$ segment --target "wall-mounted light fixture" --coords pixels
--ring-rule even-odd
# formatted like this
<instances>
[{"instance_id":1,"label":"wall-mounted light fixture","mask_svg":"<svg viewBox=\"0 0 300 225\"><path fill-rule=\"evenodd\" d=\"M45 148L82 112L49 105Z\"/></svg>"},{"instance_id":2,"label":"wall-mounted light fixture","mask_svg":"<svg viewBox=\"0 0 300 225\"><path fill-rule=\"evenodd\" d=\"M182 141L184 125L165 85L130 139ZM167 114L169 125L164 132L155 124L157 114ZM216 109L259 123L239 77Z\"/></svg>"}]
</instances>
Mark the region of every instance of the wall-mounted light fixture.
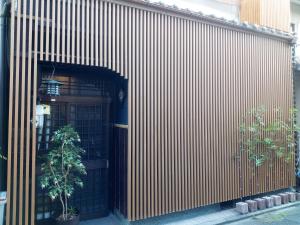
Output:
<instances>
[{"instance_id":1,"label":"wall-mounted light fixture","mask_svg":"<svg viewBox=\"0 0 300 225\"><path fill-rule=\"evenodd\" d=\"M125 98L125 93L123 89L124 88L120 88L118 95L118 98L121 104L124 100Z\"/></svg>"}]
</instances>

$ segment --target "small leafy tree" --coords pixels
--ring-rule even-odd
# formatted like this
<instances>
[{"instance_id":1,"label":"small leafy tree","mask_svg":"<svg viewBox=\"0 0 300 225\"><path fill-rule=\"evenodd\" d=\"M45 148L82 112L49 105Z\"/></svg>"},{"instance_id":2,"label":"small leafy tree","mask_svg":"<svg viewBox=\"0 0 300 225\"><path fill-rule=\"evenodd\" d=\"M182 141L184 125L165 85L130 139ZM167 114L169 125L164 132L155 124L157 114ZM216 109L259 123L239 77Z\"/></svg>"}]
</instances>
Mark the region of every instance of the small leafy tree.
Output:
<instances>
[{"instance_id":1,"label":"small leafy tree","mask_svg":"<svg viewBox=\"0 0 300 225\"><path fill-rule=\"evenodd\" d=\"M296 125L295 120L297 110L293 108L289 110L289 115L287 120L285 121L282 113L280 109L276 108L274 110L275 118L273 121L267 122L266 111L262 105L261 107L253 109L246 114L248 115L244 117L242 123L240 127L241 140L241 150L247 152L249 160L253 161L256 167L262 166L264 162L268 161L272 161L273 157L283 158L287 163L290 162L295 152L295 134L300 128Z\"/></svg>"},{"instance_id":2,"label":"small leafy tree","mask_svg":"<svg viewBox=\"0 0 300 225\"><path fill-rule=\"evenodd\" d=\"M52 200L59 198L62 206L62 211L61 220L69 220L73 215L71 210L69 210L68 199L70 198L74 191L75 186L83 187L83 183L80 176L86 174L86 169L82 162L82 158L81 156L85 151L79 147L80 138L77 132L69 125L63 127L54 133L51 142L52 147L46 157L46 161L41 165L42 175L40 181L41 187L48 190L48 194Z\"/></svg>"}]
</instances>

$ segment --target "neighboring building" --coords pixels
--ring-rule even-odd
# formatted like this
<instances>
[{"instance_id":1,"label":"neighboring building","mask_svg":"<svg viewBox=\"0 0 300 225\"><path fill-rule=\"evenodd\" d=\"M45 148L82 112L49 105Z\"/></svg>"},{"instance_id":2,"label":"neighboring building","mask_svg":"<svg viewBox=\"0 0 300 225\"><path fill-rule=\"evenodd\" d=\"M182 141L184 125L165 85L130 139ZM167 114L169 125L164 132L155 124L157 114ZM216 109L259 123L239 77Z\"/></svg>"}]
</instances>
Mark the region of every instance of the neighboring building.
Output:
<instances>
[{"instance_id":1,"label":"neighboring building","mask_svg":"<svg viewBox=\"0 0 300 225\"><path fill-rule=\"evenodd\" d=\"M273 28L287 32L291 31L290 30L290 0L240 0L240 17L241 21L247 21L251 23Z\"/></svg>"},{"instance_id":2,"label":"neighboring building","mask_svg":"<svg viewBox=\"0 0 300 225\"><path fill-rule=\"evenodd\" d=\"M130 221L134 221L165 214L228 201L267 192L284 189L295 185L294 159L290 165L278 159L271 167L266 166L254 171L248 163L246 154L240 151L239 127L243 117L249 109L262 105L268 108L280 107L286 116L293 105L293 82L291 58L291 44L294 38L288 33L252 25L239 23L139 0L18 0L12 2L10 33L7 37L10 42L8 96L9 100L7 117L8 127L4 128L8 136L5 146L8 155L7 182L8 197L6 219L6 225L43 224L57 213L57 207L39 187L40 157L49 150L49 138L54 131L65 124L72 124L79 133L87 153L84 159L88 172L83 190L77 190L71 202L80 210L82 219L96 218L115 212ZM54 97L46 94L50 79L63 83L60 95ZM43 105L50 106L50 115L40 110ZM274 119L275 115L271 112L267 118Z\"/></svg>"},{"instance_id":3,"label":"neighboring building","mask_svg":"<svg viewBox=\"0 0 300 225\"><path fill-rule=\"evenodd\" d=\"M291 4L291 28L290 26L291 32L295 33L298 37L300 35L300 1L292 1ZM296 70L299 70L300 60L300 39L298 38L297 39L296 44L294 52L294 63L296 63Z\"/></svg>"},{"instance_id":4,"label":"neighboring building","mask_svg":"<svg viewBox=\"0 0 300 225\"><path fill-rule=\"evenodd\" d=\"M296 108L299 110L300 108L300 1L298 0L292 0L291 3L291 31L295 34L297 39L296 40L294 44L295 44L293 50L293 62L294 82L294 91ZM300 135L298 133L298 160L297 158L298 166L298 173L300 170L300 147L299 143L300 139ZM297 116L297 122L299 126L300 124L300 111L298 111Z\"/></svg>"},{"instance_id":5,"label":"neighboring building","mask_svg":"<svg viewBox=\"0 0 300 225\"><path fill-rule=\"evenodd\" d=\"M174 5L182 9L188 9L195 12L199 12L203 13L207 15L213 15L217 17L222 17L229 20L239 20L239 0L151 0L151 2L161 2L168 5Z\"/></svg>"}]
</instances>

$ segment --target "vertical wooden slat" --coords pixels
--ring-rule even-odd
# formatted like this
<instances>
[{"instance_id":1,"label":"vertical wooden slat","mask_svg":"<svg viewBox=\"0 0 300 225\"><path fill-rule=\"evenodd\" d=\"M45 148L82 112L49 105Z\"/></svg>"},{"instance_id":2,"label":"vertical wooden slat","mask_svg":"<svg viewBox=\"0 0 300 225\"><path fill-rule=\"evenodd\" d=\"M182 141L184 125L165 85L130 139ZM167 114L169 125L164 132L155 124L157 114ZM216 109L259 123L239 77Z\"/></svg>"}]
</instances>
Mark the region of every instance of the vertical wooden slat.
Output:
<instances>
[{"instance_id":1,"label":"vertical wooden slat","mask_svg":"<svg viewBox=\"0 0 300 225\"><path fill-rule=\"evenodd\" d=\"M109 38L111 41L111 57L112 61L110 65L110 68L114 71L116 71L116 62L117 64L116 57L116 5L112 3L111 8L112 13L111 18L112 18L111 23L111 37Z\"/></svg>"},{"instance_id":2,"label":"vertical wooden slat","mask_svg":"<svg viewBox=\"0 0 300 225\"><path fill-rule=\"evenodd\" d=\"M13 181L12 176L13 172L12 165L13 158L12 160L13 143L12 138L13 140L13 107L14 101L13 103L14 97L13 93L14 85L14 69L10 69L9 90L9 106L8 113L9 111L8 120L8 151L7 156L8 160L7 165L7 200L6 221L6 225L10 225L11 223L11 213L13 196L12 187L14 184L16 185ZM10 33L10 64L9 62L10 68L14 68L15 62L14 54L15 50L15 20L16 19L11 19L10 26L11 26ZM15 10L11 10L11 18L15 18ZM11 9L15 9L15 1L12 1L11 5Z\"/></svg>"},{"instance_id":3,"label":"vertical wooden slat","mask_svg":"<svg viewBox=\"0 0 300 225\"><path fill-rule=\"evenodd\" d=\"M66 19L67 21L66 14L66 1L68 0L62 0L62 14L61 12L62 16L61 21L62 22L61 29L62 29L61 34L61 39L62 37L61 41L62 45L61 43L61 62L64 63L65 63L66 46Z\"/></svg>"},{"instance_id":4,"label":"vertical wooden slat","mask_svg":"<svg viewBox=\"0 0 300 225\"><path fill-rule=\"evenodd\" d=\"M182 94L181 98L182 102L181 109L181 125L182 133L181 131L182 147L182 167L183 181L182 185L183 197L182 209L186 209L188 206L188 195L189 193L187 189L188 187L188 179L189 179L188 175L187 162L188 164L187 155L187 137L188 133L187 128L187 120L188 118L186 114L187 106L187 70L186 72L187 66L187 54L186 56L187 50L187 46L186 48L187 42L187 21L183 20L182 21L182 26L181 47L181 54L180 58L181 62L181 73L180 75L182 79L182 83L181 88Z\"/></svg>"},{"instance_id":5,"label":"vertical wooden slat","mask_svg":"<svg viewBox=\"0 0 300 225\"><path fill-rule=\"evenodd\" d=\"M135 186L136 186L135 190L136 196L135 200L136 204L135 214L136 220L139 220L142 208L143 203L141 197L143 188L141 182L143 176L140 176L141 170L141 164L142 164L140 156L141 156L140 144L142 136L141 133L142 131L140 118L141 112L140 107L140 103L138 99L134 103L134 109L135 111L134 116L135 120L134 125L135 123L135 157ZM140 43L141 39L140 25L141 21L140 14L140 10L136 8L134 15L133 34L134 32L133 53L133 60L134 84L136 88L135 91L135 96L140 96L141 85L140 82L140 78L139 73L140 75L141 61L141 57L140 53L141 49Z\"/></svg>"},{"instance_id":6,"label":"vertical wooden slat","mask_svg":"<svg viewBox=\"0 0 300 225\"><path fill-rule=\"evenodd\" d=\"M120 17L120 5L116 5L115 8L116 6L115 18L116 16L115 25L115 33L116 31L115 42L116 42L115 47L116 48L115 51L116 56L114 57L116 70L117 73L120 73L120 36L122 35L120 29L120 22L121 24Z\"/></svg>"},{"instance_id":7,"label":"vertical wooden slat","mask_svg":"<svg viewBox=\"0 0 300 225\"><path fill-rule=\"evenodd\" d=\"M70 36L71 42L71 48L70 52L71 56L71 63L74 64L75 64L75 59L76 53L75 48L76 44L75 42L78 37L78 35L76 33L76 21L78 24L79 18L78 20L79 15L76 14L76 8L79 8L78 3L78 1L74 1L76 0L72 1L71 0L72 7L71 11L72 17L72 27L70 28L71 30L71 38ZM70 16L71 18L71 15Z\"/></svg>"},{"instance_id":8,"label":"vertical wooden slat","mask_svg":"<svg viewBox=\"0 0 300 225\"><path fill-rule=\"evenodd\" d=\"M119 30L120 34L119 37L120 41L119 39L120 44L119 48L120 53L119 60L119 72L121 76L124 76L125 74L124 69L125 63L124 56L124 52L126 52L126 45L125 36L127 36L128 35L123 32L127 29L126 28L127 23L125 13L125 8L122 6L120 6L120 15L119 22L120 20L119 28L120 26Z\"/></svg>"},{"instance_id":9,"label":"vertical wooden slat","mask_svg":"<svg viewBox=\"0 0 300 225\"><path fill-rule=\"evenodd\" d=\"M34 36L35 34L34 41L34 60L33 65L34 63L33 70L33 93L32 114L32 125L33 123L31 135L32 135L32 143L33 143L31 147L32 149L32 156L31 160L32 166L31 164L32 169L31 180L31 225L35 225L35 218L36 220L35 213L35 188L36 182L35 184L36 176L36 125L35 127L36 121L36 108L37 90L37 69L38 57L37 53L38 47L38 11L39 5L38 1L36 1L35 6L35 29Z\"/></svg>"},{"instance_id":10,"label":"vertical wooden slat","mask_svg":"<svg viewBox=\"0 0 300 225\"><path fill-rule=\"evenodd\" d=\"M77 20L77 26L76 30L77 28L76 41L76 63L79 64L80 64L81 60L80 59L82 58L81 49L81 32L80 34L81 30L81 23L80 25L81 19L81 6L82 8L81 0L77 0L77 11L76 15L77 19L76 22Z\"/></svg>"},{"instance_id":11,"label":"vertical wooden slat","mask_svg":"<svg viewBox=\"0 0 300 225\"><path fill-rule=\"evenodd\" d=\"M55 39L56 24L56 0L53 0L52 3L52 20L51 27L52 25L51 38L51 61L54 61L55 59L55 51L56 53L55 48L56 44Z\"/></svg>"},{"instance_id":12,"label":"vertical wooden slat","mask_svg":"<svg viewBox=\"0 0 300 225\"><path fill-rule=\"evenodd\" d=\"M86 60L84 64L86 65L90 65L90 39L91 35L90 22L90 9L91 11L90 4L90 0L86 0L86 10L85 8L86 14L86 25L85 23L86 30L85 35L86 51L86 57L85 55Z\"/></svg>"},{"instance_id":13,"label":"vertical wooden slat","mask_svg":"<svg viewBox=\"0 0 300 225\"><path fill-rule=\"evenodd\" d=\"M86 7L86 2L85 0L81 0L81 64L84 65L85 65L85 61L86 57L85 53L86 51L86 38L85 40L86 34L86 19L85 15Z\"/></svg>"},{"instance_id":14,"label":"vertical wooden slat","mask_svg":"<svg viewBox=\"0 0 300 225\"><path fill-rule=\"evenodd\" d=\"M174 41L173 45L174 53L173 61L174 69L174 75L173 88L174 100L173 102L174 106L172 110L174 111L174 117L175 117L173 121L174 125L174 137L175 135L174 144L175 157L174 164L175 162L174 169L175 177L174 184L175 190L174 192L176 197L175 200L175 210L178 211L179 209L179 202L180 200L178 184L179 176L177 176L178 172L178 152L180 148L179 144L178 133L180 131L178 126L179 120L177 119L179 110L175 110L177 109L177 105L179 102L178 93L179 95L178 82L178 68L179 64L177 60L178 60L178 54L179 56L178 49L178 36L179 34L178 29L179 27L178 22L178 18L174 18L174 29L172 33L174 33Z\"/></svg>"},{"instance_id":15,"label":"vertical wooden slat","mask_svg":"<svg viewBox=\"0 0 300 225\"><path fill-rule=\"evenodd\" d=\"M70 61L71 57L71 39L72 41L71 32L71 28L72 30L75 28L71 27L71 19L74 19L72 18L71 9L71 1L69 0L67 0L67 29L66 27L67 31L66 40L67 41L66 54L66 62L68 63L72 62Z\"/></svg>"},{"instance_id":16,"label":"vertical wooden slat","mask_svg":"<svg viewBox=\"0 0 300 225\"><path fill-rule=\"evenodd\" d=\"M157 63L157 71L156 88L157 90L155 94L156 94L156 120L157 126L156 124L157 142L157 149L156 147L157 155L157 188L158 192L157 199L158 207L157 205L158 215L162 214L163 195L162 197L162 163L163 165L162 158L162 145L161 141L162 137L161 138L162 133L161 126L161 99L162 101L161 95L161 91L162 69L162 63L161 52L162 48L161 33L161 19L162 15L158 13L157 18L157 57L156 55Z\"/></svg>"},{"instance_id":17,"label":"vertical wooden slat","mask_svg":"<svg viewBox=\"0 0 300 225\"><path fill-rule=\"evenodd\" d=\"M200 75L201 77L201 104L200 109L202 113L201 116L201 121L203 122L201 128L201 133L204 134L206 133L205 128L206 130L207 122L206 118L207 112L207 108L209 107L202 107L205 105L206 101L206 87L205 78L207 78L203 75L206 74L207 64L207 59L206 55L207 49L207 31L206 26L204 23L201 27L201 39L203 40L201 43L201 60L200 62L202 66ZM206 153L207 135L203 135L203 140L202 138L203 143L201 147L202 151L202 162L203 178L202 191L206 193L208 193L207 189L208 183L207 168L207 164L208 158L206 158ZM207 194L203 196L204 200L203 199L203 204L207 204L208 200L208 194Z\"/></svg>"},{"instance_id":18,"label":"vertical wooden slat","mask_svg":"<svg viewBox=\"0 0 300 225\"><path fill-rule=\"evenodd\" d=\"M152 69L154 69L153 82L154 82L153 87L154 88L153 93L154 97L153 104L154 109L153 113L154 127L153 126L154 132L153 141L154 147L153 152L154 150L154 175L153 173L154 179L154 205L155 215L159 215L159 200L158 198L159 190L158 166L160 162L158 160L158 130L158 121L157 123L158 118L157 114L158 104L157 98L158 92L158 87L157 83L159 70L158 69L158 19L159 15L155 14L154 25L154 54L153 52L154 58L154 63L157 65Z\"/></svg>"},{"instance_id":19,"label":"vertical wooden slat","mask_svg":"<svg viewBox=\"0 0 300 225\"><path fill-rule=\"evenodd\" d=\"M147 181L147 167L149 166L147 160L147 106L147 78L143 79L139 79L141 80L142 94L143 95L145 100L141 102L142 104L142 110L143 112L141 118L141 122L143 125L143 140L141 144L142 147L143 145L142 164L143 172L142 170L143 184L143 193L142 197L143 199L143 203L142 207L143 207L142 215L147 218L148 216L147 200L148 196ZM142 37L141 43L143 47L141 50L142 57L141 62L143 66L141 68L141 74L146 74L147 72L147 39L146 35L147 35L146 31L147 27L147 17L146 11L141 11L142 16L143 20L140 25L141 29Z\"/></svg>"},{"instance_id":20,"label":"vertical wooden slat","mask_svg":"<svg viewBox=\"0 0 300 225\"><path fill-rule=\"evenodd\" d=\"M45 60L48 61L49 59L49 53L50 37L50 0L47 0L46 7L46 35L45 52Z\"/></svg>"},{"instance_id":21,"label":"vertical wooden slat","mask_svg":"<svg viewBox=\"0 0 300 225\"><path fill-rule=\"evenodd\" d=\"M128 38L130 34L131 33L125 33L127 32L125 31L129 31L129 27L128 27L130 23L128 21L128 8L126 7L125 6L123 10L124 12L124 31L126 32L122 32L124 33L124 53L121 55L124 57L122 61L123 65L123 71L122 73L124 74L125 78L128 78L128 76L130 73L128 71L128 59L126 59L126 58L128 54Z\"/></svg>"},{"instance_id":22,"label":"vertical wooden slat","mask_svg":"<svg viewBox=\"0 0 300 225\"><path fill-rule=\"evenodd\" d=\"M91 22L91 27L90 36L91 42L90 47L91 45L90 61L90 65L93 66L94 66L95 62L95 50L94 52L95 44L95 0L91 0L90 6L91 16L90 18Z\"/></svg>"},{"instance_id":23,"label":"vertical wooden slat","mask_svg":"<svg viewBox=\"0 0 300 225\"><path fill-rule=\"evenodd\" d=\"M128 89L129 96L128 101L128 116L129 114L128 121L128 170L127 181L128 179L128 187L127 192L128 196L128 204L127 202L128 208L128 219L130 220L134 220L133 211L134 213L134 203L133 196L132 192L134 187L133 182L132 169L132 165L134 161L132 159L132 155L133 143L132 138L133 140L132 117L133 119L132 100L133 94L132 79L129 80ZM131 66L130 61L131 63L131 40L129 42L128 62L129 64L128 73L132 78L131 74L132 75L130 70ZM130 38L131 36L131 31L132 33L131 26L131 17L132 19L131 9L129 10L128 8L128 14L129 19L128 26L128 34Z\"/></svg>"},{"instance_id":24,"label":"vertical wooden slat","mask_svg":"<svg viewBox=\"0 0 300 225\"><path fill-rule=\"evenodd\" d=\"M99 39L100 41L99 36L99 1L96 0L95 3L95 66L99 66ZM101 14L100 15L101 17Z\"/></svg>"},{"instance_id":25,"label":"vertical wooden slat","mask_svg":"<svg viewBox=\"0 0 300 225\"><path fill-rule=\"evenodd\" d=\"M150 76L149 83L149 87L151 95L150 96L150 107L149 105L150 110L150 114L149 118L150 122L150 134L153 139L154 137L154 97L153 93L154 87L154 81L153 83L154 77L154 13L151 12L150 19L151 19L150 26L150 31L149 35L150 43L150 71L149 78ZM151 173L150 178L151 179L150 184L152 192L151 197L151 214L149 215L154 216L155 214L155 193L153 193L154 187L155 187L154 182L155 184L154 177L154 149L155 147L153 141L151 141L150 148L150 165L151 163L150 170L151 170L150 175Z\"/></svg>"},{"instance_id":26,"label":"vertical wooden slat","mask_svg":"<svg viewBox=\"0 0 300 225\"><path fill-rule=\"evenodd\" d=\"M178 66L176 86L176 88L178 91L177 97L178 101L177 105L176 112L178 112L177 116L178 120L178 135L177 133L178 143L177 141L178 147L177 155L178 165L177 174L179 175L178 178L176 186L178 187L177 196L178 194L178 210L182 210L183 202L184 198L183 195L184 177L185 177L182 167L183 169L183 160L184 162L183 152L184 150L182 136L180 135L184 135L182 131L183 131L183 125L182 127L183 121L182 114L183 105L182 94L183 96L181 84L183 81L182 59L181 55L183 54L182 47L183 33L183 23L182 18L178 19L178 29L176 33L178 34L177 38L177 45L176 49L178 49L177 56L176 54L177 59L176 63Z\"/></svg>"},{"instance_id":27,"label":"vertical wooden slat","mask_svg":"<svg viewBox=\"0 0 300 225\"><path fill-rule=\"evenodd\" d=\"M164 114L164 119L165 125L164 138L163 136L165 149L163 152L164 152L164 157L166 162L165 169L164 178L165 176L165 184L166 184L164 189L165 197L165 213L169 213L170 211L170 194L169 189L170 191L171 175L172 177L171 170L171 161L167 159L171 159L170 148L169 144L170 134L169 120L168 115L170 115L169 110L169 103L170 99L169 92L170 87L169 86L170 82L168 82L169 78L169 56L168 58L169 45L170 41L168 41L169 39L169 24L170 26L169 16L166 15L164 21L164 31L165 29L164 38L164 83L163 87L164 91L164 109L165 107Z\"/></svg>"},{"instance_id":28,"label":"vertical wooden slat","mask_svg":"<svg viewBox=\"0 0 300 225\"><path fill-rule=\"evenodd\" d=\"M61 44L61 13L61 9L62 1L66 1L64 0L57 0L57 15L56 32L56 62L61 62ZM38 9L35 11L38 12Z\"/></svg>"},{"instance_id":29,"label":"vertical wooden slat","mask_svg":"<svg viewBox=\"0 0 300 225\"><path fill-rule=\"evenodd\" d=\"M23 202L24 172L24 139L25 109L25 87L26 65L26 60L27 34L28 34L26 31L27 19L24 15L27 15L27 1L23 1L23 7L22 11L23 15L22 24L22 48L21 53L22 53L21 57L22 61L21 72L20 71L21 76L19 76L20 80L21 80L20 93L20 122L19 129L20 135L19 156L19 160L20 164L19 169L19 191L18 189L19 198L18 196L19 204L18 212L19 216L18 217L19 225L23 225L23 214L24 210L23 206L24 200ZM42 10L44 9L42 5Z\"/></svg>"},{"instance_id":30,"label":"vertical wooden slat","mask_svg":"<svg viewBox=\"0 0 300 225\"><path fill-rule=\"evenodd\" d=\"M138 202L137 200L139 196L137 192L138 187L137 178L138 180L137 171L137 160L136 162L138 148L136 145L136 138L134 138L138 135L136 124L136 100L132 100L132 117L135 118L132 122L132 133L133 137L132 146L132 183L133 181L132 188L132 209L133 213L132 216L135 220L138 219L137 211L139 208ZM128 38L131 43L132 48L130 56L131 60L130 64L131 70L131 78L133 86L134 87L136 87L137 86L136 81L136 66L135 62L136 58L136 38L137 33L136 28L136 10L134 7L132 10L132 39ZM133 88L133 92L133 96L137 96L136 95L137 88Z\"/></svg>"},{"instance_id":31,"label":"vertical wooden slat","mask_svg":"<svg viewBox=\"0 0 300 225\"><path fill-rule=\"evenodd\" d=\"M33 24L33 1L31 0L29 2L29 12L28 45L28 63L27 68L28 66L27 75L27 109L26 130L26 160L25 165L26 163L25 182L25 205L24 203L25 211L25 215L24 224L29 224L30 200L30 165L31 141L31 116L32 112L31 105L32 101L31 94L32 72L32 40L33 34L32 36ZM47 17L51 16L50 15L50 11L49 13L47 9ZM47 21L47 30L50 30L49 29L48 25L49 21ZM50 4L48 1L46 5ZM47 42L46 45L47 47ZM47 49L46 52L48 51ZM46 57L47 59L47 54Z\"/></svg>"},{"instance_id":32,"label":"vertical wooden slat","mask_svg":"<svg viewBox=\"0 0 300 225\"><path fill-rule=\"evenodd\" d=\"M15 74L12 75L15 77L14 96L14 121L13 128L14 126L13 153L13 190L12 197L13 195L12 214L12 224L16 224L17 218L17 188L19 184L18 183L17 179L18 175L17 171L18 165L18 155L19 133L19 91L20 87L19 86L20 64L20 46L21 38L20 40L21 30L21 6L22 1L18 0L17 3L17 31L16 48L13 54L17 53L16 54ZM14 64L13 67L11 68L14 68Z\"/></svg>"},{"instance_id":33,"label":"vertical wooden slat","mask_svg":"<svg viewBox=\"0 0 300 225\"><path fill-rule=\"evenodd\" d=\"M199 163L198 154L198 141L199 139L197 135L197 124L200 122L197 119L196 111L197 103L196 98L198 98L196 89L197 79L196 75L197 77L196 64L196 52L197 49L196 44L196 22L192 23L192 49L193 47L192 56L192 61L191 59L193 74L192 88L193 86L192 95L192 107L193 105L192 114L192 118L191 122L193 126L193 134L191 138L193 138L191 140L193 144L193 154L192 158L194 166L193 167L193 174L192 178L194 183L193 190L193 194L192 198L193 202L193 206L191 207L196 207L198 204L198 190L197 192L199 176L198 171L198 161Z\"/></svg>"},{"instance_id":34,"label":"vertical wooden slat","mask_svg":"<svg viewBox=\"0 0 300 225\"><path fill-rule=\"evenodd\" d=\"M107 42L106 51L107 49L107 56L106 60L107 62L106 66L109 68L112 68L112 64L111 66L112 60L111 61L112 57L112 7L113 9L112 3L108 2L107 3L107 26L105 38L106 38Z\"/></svg>"},{"instance_id":35,"label":"vertical wooden slat","mask_svg":"<svg viewBox=\"0 0 300 225\"><path fill-rule=\"evenodd\" d=\"M151 166L152 168L151 159L151 143L150 139L151 135L151 124L150 115L151 94L150 85L151 67L150 63L151 63L151 30L151 13L146 11L146 26L145 24L146 32L146 41L146 51L145 49L146 57L146 61L147 67L146 74L149 74L148 75L145 80L146 85L146 89L144 86L144 88L146 91L145 95L147 100L146 102L145 109L145 114L146 122L145 120L146 132L147 136L144 138L147 140L146 145L147 143L146 150L147 148L146 155L145 154L147 164L146 175L147 181L146 179L147 185L147 197L146 201L147 205L147 217L150 217L152 215L151 192Z\"/></svg>"},{"instance_id":36,"label":"vertical wooden slat","mask_svg":"<svg viewBox=\"0 0 300 225\"><path fill-rule=\"evenodd\" d=\"M103 44L105 43L103 39L105 32L104 34L103 25L103 20L107 19L106 18L105 15L105 11L103 14L103 2L101 1L98 3L100 4L99 9L100 10L99 15L100 19L99 26L100 24L99 33L99 40L100 38L99 47L100 47L99 51L100 59L99 57L100 65L101 66L103 66L103 55L104 51L103 48ZM102 16L103 15L105 16ZM129 131L128 132L129 134Z\"/></svg>"},{"instance_id":37,"label":"vertical wooden slat","mask_svg":"<svg viewBox=\"0 0 300 225\"><path fill-rule=\"evenodd\" d=\"M167 76L167 82L169 82L168 89L168 114L167 118L168 122L168 142L169 160L170 158L169 167L169 184L167 192L168 193L169 203L168 201L169 207L169 212L173 212L175 207L175 204L173 196L174 196L174 167L173 169L174 163L174 153L175 149L173 146L174 133L173 132L173 116L174 114L172 110L173 102L173 77L174 76L172 62L173 64L173 54L172 50L173 44L173 19L172 17L168 17L168 33L167 40L166 40L168 44L167 57L167 63L168 67Z\"/></svg>"},{"instance_id":38,"label":"vertical wooden slat","mask_svg":"<svg viewBox=\"0 0 300 225\"><path fill-rule=\"evenodd\" d=\"M200 87L201 87L200 80L200 67L199 60L200 62L200 57L199 55L202 50L200 47L199 43L201 31L201 24L197 22L196 21L195 28L195 57L194 62L196 67L195 74L195 91L196 91L195 95L196 95L194 100L195 102L195 107L196 125L195 123L196 129L196 150L197 154L196 161L197 169L196 173L197 181L196 194L197 192L196 200L197 204L195 205L199 205L203 204L203 199L201 195L202 188L202 184L200 183L203 178L202 174L202 170L201 168L203 164L199 164L202 160L201 155L202 150L201 146L202 142L202 137L200 133L200 129L202 121L200 120L202 113L199 106L201 104Z\"/></svg>"},{"instance_id":39,"label":"vertical wooden slat","mask_svg":"<svg viewBox=\"0 0 300 225\"><path fill-rule=\"evenodd\" d=\"M44 52L44 17L45 5L45 1L41 1L40 16L40 38L39 36L40 40L40 50L39 48L40 54L40 60L43 60ZM27 1L24 1L24 5L25 3ZM24 16L24 13L23 14Z\"/></svg>"},{"instance_id":40,"label":"vertical wooden slat","mask_svg":"<svg viewBox=\"0 0 300 225\"><path fill-rule=\"evenodd\" d=\"M103 66L106 67L108 66L108 61L107 63L108 57L107 53L108 37L108 12L109 8L108 7L108 3L104 1L103 4L104 11L103 22L103 54ZM101 48L100 51L101 52L102 52Z\"/></svg>"},{"instance_id":41,"label":"vertical wooden slat","mask_svg":"<svg viewBox=\"0 0 300 225\"><path fill-rule=\"evenodd\" d=\"M143 126L143 140L141 144L141 146L143 146L141 165L143 170L141 175L143 178L143 193L142 197L143 199L143 203L142 207L143 207L142 215L144 215L144 217L148 217L147 202L147 174L146 170L148 166L146 152L147 154L147 126L146 128L147 120L147 111L146 107L147 103L147 79L140 79L141 83L142 90L142 94L145 101L141 101L142 105L142 110L143 112L141 118L141 122ZM143 19L141 23L140 22L140 27L142 35L141 46L142 44L143 48L141 48L141 65L140 74L147 74L147 56L146 52L147 50L146 25L146 11L141 11L142 17Z\"/></svg>"}]
</instances>

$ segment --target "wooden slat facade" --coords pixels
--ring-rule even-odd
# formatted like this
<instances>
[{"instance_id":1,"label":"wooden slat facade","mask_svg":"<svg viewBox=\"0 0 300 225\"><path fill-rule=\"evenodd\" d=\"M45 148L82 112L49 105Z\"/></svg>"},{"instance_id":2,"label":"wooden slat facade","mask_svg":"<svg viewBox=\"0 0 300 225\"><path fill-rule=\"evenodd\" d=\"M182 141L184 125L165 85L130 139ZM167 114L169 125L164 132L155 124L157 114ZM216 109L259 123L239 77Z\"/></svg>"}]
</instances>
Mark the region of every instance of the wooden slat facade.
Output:
<instances>
[{"instance_id":1,"label":"wooden slat facade","mask_svg":"<svg viewBox=\"0 0 300 225\"><path fill-rule=\"evenodd\" d=\"M250 30L201 16L136 0L18 0L11 3L11 23L8 151L8 198L6 220L6 225L35 225L35 184L36 138L35 119L37 88L38 64L46 61L91 66L105 67L118 73L128 80L129 87L127 174L127 219L136 220L211 204L288 187L295 184L293 163L288 165L278 160L272 168L266 166L256 171L254 176L245 155L239 156L239 134L238 130L241 119L249 109L263 104L270 108L278 105L286 113L293 104L290 39ZM274 116L271 112L267 117L270 121Z\"/></svg>"}]
</instances>

